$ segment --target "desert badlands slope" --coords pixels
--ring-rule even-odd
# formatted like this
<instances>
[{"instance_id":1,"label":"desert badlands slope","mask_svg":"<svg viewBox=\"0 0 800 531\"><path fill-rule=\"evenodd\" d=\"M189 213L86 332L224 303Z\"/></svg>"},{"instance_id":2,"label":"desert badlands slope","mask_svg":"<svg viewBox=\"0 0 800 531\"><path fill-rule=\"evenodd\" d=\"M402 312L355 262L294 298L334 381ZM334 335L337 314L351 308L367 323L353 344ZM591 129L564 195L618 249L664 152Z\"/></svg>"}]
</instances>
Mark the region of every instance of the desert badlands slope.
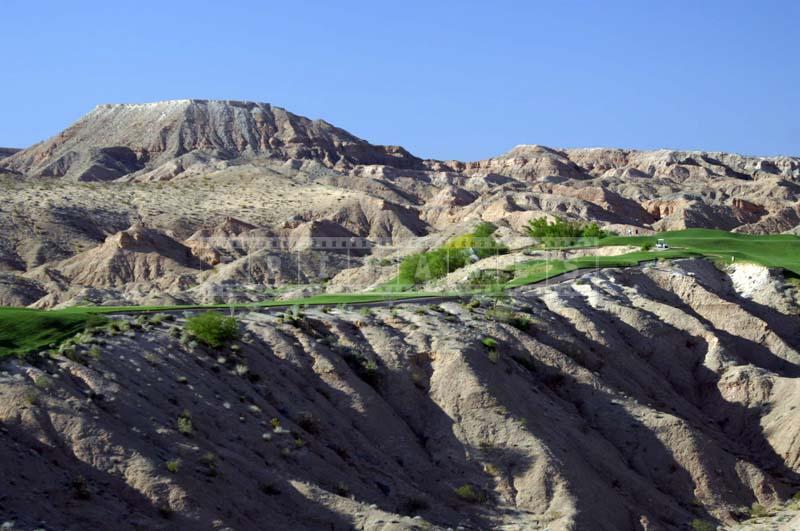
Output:
<instances>
[{"instance_id":1,"label":"desert badlands slope","mask_svg":"<svg viewBox=\"0 0 800 531\"><path fill-rule=\"evenodd\" d=\"M422 303L242 309L235 313L240 337L216 349L198 342L183 331L197 311L110 315L111 324L36 355L0 359L0 519L20 529L170 529L385 530L444 529L566 530L800 529L800 389L800 298L796 276L777 268L696 257L584 272L504 293ZM263 103L183 100L150 104L99 106L63 133L25 150L0 150L0 305L46 309L83 305L234 303L372 289L393 277L403 256L435 248L489 221L512 252L474 263L424 289L455 289L476 271L509 267L536 254L526 224L541 216L588 223L625 235L697 227L753 234L797 233L800 223L800 159L749 157L719 153L518 147L499 157L475 162L422 160L399 147L373 145L323 121L313 121ZM366 243L346 250L320 246L318 241ZM616 250L558 251L565 256Z\"/></svg>"}]
</instances>

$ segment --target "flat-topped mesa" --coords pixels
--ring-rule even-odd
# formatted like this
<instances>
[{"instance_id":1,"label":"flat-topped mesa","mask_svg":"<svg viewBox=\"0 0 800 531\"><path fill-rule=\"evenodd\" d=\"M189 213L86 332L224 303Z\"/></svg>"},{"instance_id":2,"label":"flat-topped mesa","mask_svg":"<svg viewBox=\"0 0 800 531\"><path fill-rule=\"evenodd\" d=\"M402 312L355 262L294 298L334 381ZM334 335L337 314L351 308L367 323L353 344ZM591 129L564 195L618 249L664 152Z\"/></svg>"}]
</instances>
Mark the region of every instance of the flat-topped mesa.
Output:
<instances>
[{"instance_id":1,"label":"flat-topped mesa","mask_svg":"<svg viewBox=\"0 0 800 531\"><path fill-rule=\"evenodd\" d=\"M100 105L60 134L10 157L3 162L4 167L35 177L54 177L72 180L112 180L133 174L146 174L169 164L169 169L157 173L162 178L177 175L190 165L216 160L263 157L285 160L292 159L315 160L331 168L346 169L356 165L383 164L400 168L421 168L421 161L401 148L373 145L322 120L310 120L269 104L251 102L202 100L175 100L154 103Z\"/></svg>"}]
</instances>

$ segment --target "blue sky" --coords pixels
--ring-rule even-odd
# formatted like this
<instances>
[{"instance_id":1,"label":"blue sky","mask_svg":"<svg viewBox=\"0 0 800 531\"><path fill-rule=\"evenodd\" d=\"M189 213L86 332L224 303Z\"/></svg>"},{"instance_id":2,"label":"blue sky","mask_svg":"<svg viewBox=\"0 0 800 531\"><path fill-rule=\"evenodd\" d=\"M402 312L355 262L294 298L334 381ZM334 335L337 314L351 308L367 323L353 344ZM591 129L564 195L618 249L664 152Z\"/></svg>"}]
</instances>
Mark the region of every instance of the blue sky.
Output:
<instances>
[{"instance_id":1,"label":"blue sky","mask_svg":"<svg viewBox=\"0 0 800 531\"><path fill-rule=\"evenodd\" d=\"M24 147L59 132L97 104L188 98L237 99L269 102L305 116L324 119L374 143L399 144L422 157L474 160L506 152L516 144L535 143L558 147L599 146L720 150L763 155L800 154L800 1L592 1L526 2L408 1L400 2L311 1L307 2L237 1L232 2L145 0L134 2L4 0L0 12L4 22L0 37L0 146Z\"/></svg>"}]
</instances>

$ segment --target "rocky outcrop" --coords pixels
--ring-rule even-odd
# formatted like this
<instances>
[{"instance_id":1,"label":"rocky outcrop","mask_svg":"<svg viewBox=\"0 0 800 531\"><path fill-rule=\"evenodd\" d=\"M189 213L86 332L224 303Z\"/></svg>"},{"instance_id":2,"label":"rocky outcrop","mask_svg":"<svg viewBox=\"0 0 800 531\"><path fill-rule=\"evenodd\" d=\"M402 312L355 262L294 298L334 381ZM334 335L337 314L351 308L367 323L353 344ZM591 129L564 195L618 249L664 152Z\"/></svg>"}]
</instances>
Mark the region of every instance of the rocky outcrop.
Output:
<instances>
[{"instance_id":1,"label":"rocky outcrop","mask_svg":"<svg viewBox=\"0 0 800 531\"><path fill-rule=\"evenodd\" d=\"M191 282L190 277L209 267L193 255L190 249L161 232L141 225L137 225L110 237L101 245L54 264L34 269L25 275L60 291L69 291L77 287L118 288L141 283L163 290L179 286L185 287Z\"/></svg>"},{"instance_id":2,"label":"rocky outcrop","mask_svg":"<svg viewBox=\"0 0 800 531\"><path fill-rule=\"evenodd\" d=\"M24 307L32 304L47 294L44 288L37 282L14 274L6 273L0 273L0 307L4 306L15 307Z\"/></svg>"}]
</instances>

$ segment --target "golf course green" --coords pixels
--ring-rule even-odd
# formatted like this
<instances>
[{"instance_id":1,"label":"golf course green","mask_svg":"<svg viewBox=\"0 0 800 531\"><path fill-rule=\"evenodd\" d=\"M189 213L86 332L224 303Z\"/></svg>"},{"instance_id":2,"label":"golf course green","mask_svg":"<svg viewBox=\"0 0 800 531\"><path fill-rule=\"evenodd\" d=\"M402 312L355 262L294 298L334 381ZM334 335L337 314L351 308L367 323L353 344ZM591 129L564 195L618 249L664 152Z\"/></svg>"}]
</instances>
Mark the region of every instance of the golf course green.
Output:
<instances>
[{"instance_id":1,"label":"golf course green","mask_svg":"<svg viewBox=\"0 0 800 531\"><path fill-rule=\"evenodd\" d=\"M596 268L631 267L647 261L699 257L707 258L720 262L751 262L773 268L781 268L793 276L800 276L800 237L789 235L747 235L707 229L689 229L658 233L648 236L610 236L600 240L599 246L637 246L642 250L614 256L585 256L562 260L531 260L517 264L513 270L514 278L505 284L492 287L495 291L537 283L575 270ZM322 305L359 304L411 299L444 297L453 294L410 291L387 291L352 294L325 294L289 300L272 300L259 303L173 306L124 306L118 307L92 306L46 311L16 308L0 308L0 357L28 354L56 345L88 327L103 321L105 314L136 313L184 310L257 309L261 308ZM654 250L656 242L661 239L670 247L666 250ZM473 293L486 293L484 289ZM472 292L460 292L461 296Z\"/></svg>"}]
</instances>

